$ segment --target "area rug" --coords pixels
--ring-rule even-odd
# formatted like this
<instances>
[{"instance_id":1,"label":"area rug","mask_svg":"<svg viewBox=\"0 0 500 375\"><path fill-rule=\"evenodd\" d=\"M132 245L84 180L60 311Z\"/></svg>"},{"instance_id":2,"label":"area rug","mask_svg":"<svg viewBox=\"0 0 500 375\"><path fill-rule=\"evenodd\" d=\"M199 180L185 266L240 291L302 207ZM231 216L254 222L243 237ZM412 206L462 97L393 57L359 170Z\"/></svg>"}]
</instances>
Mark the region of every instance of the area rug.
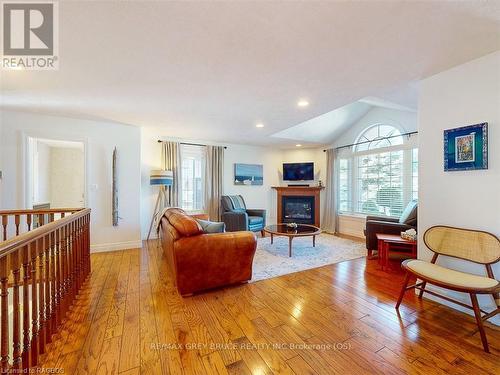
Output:
<instances>
[{"instance_id":1,"label":"area rug","mask_svg":"<svg viewBox=\"0 0 500 375\"><path fill-rule=\"evenodd\" d=\"M271 246L269 234L264 238L259 238L253 264L253 276L251 282L270 278L336 263L357 258L362 257L367 255L367 251L364 243L351 240L327 234L322 234L316 237L316 247L312 247L312 237L294 238L292 246L292 258L288 256L288 237L274 237L274 242Z\"/></svg>"}]
</instances>

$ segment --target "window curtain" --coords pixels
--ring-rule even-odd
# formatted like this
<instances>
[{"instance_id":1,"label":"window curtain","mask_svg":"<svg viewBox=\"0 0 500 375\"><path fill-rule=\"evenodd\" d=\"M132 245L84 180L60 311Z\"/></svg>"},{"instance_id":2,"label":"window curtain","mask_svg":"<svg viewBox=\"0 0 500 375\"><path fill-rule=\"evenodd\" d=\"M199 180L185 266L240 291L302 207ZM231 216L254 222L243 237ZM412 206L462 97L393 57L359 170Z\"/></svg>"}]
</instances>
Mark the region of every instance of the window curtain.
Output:
<instances>
[{"instance_id":1,"label":"window curtain","mask_svg":"<svg viewBox=\"0 0 500 375\"><path fill-rule=\"evenodd\" d=\"M170 198L169 206L173 207L180 207L180 194L181 178L180 174L181 170L180 143L176 142L172 142L164 141L162 144L162 169L169 170L173 172L173 185L167 188L167 200L169 196Z\"/></svg>"},{"instance_id":2,"label":"window curtain","mask_svg":"<svg viewBox=\"0 0 500 375\"><path fill-rule=\"evenodd\" d=\"M220 146L207 146L206 169L205 177L206 181L205 186L205 206L210 220L215 221L220 221L221 209L220 210L223 185L224 152L224 147Z\"/></svg>"},{"instance_id":3,"label":"window curtain","mask_svg":"<svg viewBox=\"0 0 500 375\"><path fill-rule=\"evenodd\" d=\"M337 198L336 169L337 150L333 149L326 150L327 164L327 171L325 193L325 201L323 218L322 223L322 228L325 232L334 234L338 232Z\"/></svg>"}]
</instances>

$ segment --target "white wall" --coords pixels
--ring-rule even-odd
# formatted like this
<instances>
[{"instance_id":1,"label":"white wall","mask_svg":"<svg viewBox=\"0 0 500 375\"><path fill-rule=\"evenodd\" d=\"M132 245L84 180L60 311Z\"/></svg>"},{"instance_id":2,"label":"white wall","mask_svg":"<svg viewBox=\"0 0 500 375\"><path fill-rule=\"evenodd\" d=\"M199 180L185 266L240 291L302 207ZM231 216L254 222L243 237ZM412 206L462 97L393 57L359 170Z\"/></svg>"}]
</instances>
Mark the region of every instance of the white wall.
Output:
<instances>
[{"instance_id":1,"label":"white wall","mask_svg":"<svg viewBox=\"0 0 500 375\"><path fill-rule=\"evenodd\" d=\"M84 206L84 183L85 175L84 170L85 166L84 159L84 153L83 149L76 148L54 147L50 147L50 202L52 207L80 207Z\"/></svg>"},{"instance_id":2,"label":"white wall","mask_svg":"<svg viewBox=\"0 0 500 375\"><path fill-rule=\"evenodd\" d=\"M140 128L104 121L92 121L20 112L3 111L0 118L2 125L0 140L0 152L2 160L4 177L2 182L3 188L0 207L4 209L25 208L24 177L25 151L24 136L85 142L86 154L88 205L92 210L92 222L91 243L94 250L108 250L140 246ZM118 152L119 215L122 219L118 227L112 227L111 200L111 168L112 152L116 145Z\"/></svg>"},{"instance_id":3,"label":"white wall","mask_svg":"<svg viewBox=\"0 0 500 375\"><path fill-rule=\"evenodd\" d=\"M50 180L51 162L51 151L48 145L37 140L34 144L34 149L36 165L34 165L33 175L34 189L34 203L51 203L51 184Z\"/></svg>"},{"instance_id":4,"label":"white wall","mask_svg":"<svg viewBox=\"0 0 500 375\"><path fill-rule=\"evenodd\" d=\"M419 112L419 216L418 220L419 232L419 258L430 259L432 253L425 246L422 239L424 231L434 225L443 224L487 231L500 237L500 51L457 67L424 80L421 85ZM489 170L443 172L443 130L474 124L483 122L489 122ZM484 267L463 261L442 258L439 263L461 270L477 274L484 275ZM494 308L493 302L489 296L479 299L483 307ZM462 294L446 292L469 303L468 296ZM493 269L496 277L500 279L500 264L496 264ZM500 324L500 316L495 321Z\"/></svg>"}]
</instances>

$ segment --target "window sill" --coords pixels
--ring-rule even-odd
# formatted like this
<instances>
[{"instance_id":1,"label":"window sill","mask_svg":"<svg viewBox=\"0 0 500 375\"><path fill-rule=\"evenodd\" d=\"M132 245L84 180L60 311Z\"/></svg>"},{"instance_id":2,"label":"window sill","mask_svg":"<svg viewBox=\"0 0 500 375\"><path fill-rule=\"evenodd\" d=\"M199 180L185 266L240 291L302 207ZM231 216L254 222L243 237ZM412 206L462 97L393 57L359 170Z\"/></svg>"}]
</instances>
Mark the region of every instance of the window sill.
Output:
<instances>
[{"instance_id":1,"label":"window sill","mask_svg":"<svg viewBox=\"0 0 500 375\"><path fill-rule=\"evenodd\" d=\"M340 217L344 217L349 218L366 220L366 217L367 215L351 213L341 213L337 215Z\"/></svg>"},{"instance_id":2,"label":"window sill","mask_svg":"<svg viewBox=\"0 0 500 375\"><path fill-rule=\"evenodd\" d=\"M351 213L341 213L337 215L340 217L344 217L349 218L366 220L366 217L369 216L375 216L384 217L392 219L399 219L399 217L393 216L386 216L379 214L380 215L375 214L367 215L363 214Z\"/></svg>"}]
</instances>

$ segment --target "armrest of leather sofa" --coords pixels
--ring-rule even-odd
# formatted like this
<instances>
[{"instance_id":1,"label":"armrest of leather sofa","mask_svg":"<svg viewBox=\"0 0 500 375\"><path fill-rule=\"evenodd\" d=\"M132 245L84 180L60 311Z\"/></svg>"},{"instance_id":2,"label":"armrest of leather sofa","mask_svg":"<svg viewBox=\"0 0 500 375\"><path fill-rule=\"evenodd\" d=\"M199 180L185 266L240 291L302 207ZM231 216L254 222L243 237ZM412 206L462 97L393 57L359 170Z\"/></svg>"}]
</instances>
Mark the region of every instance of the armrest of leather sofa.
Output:
<instances>
[{"instance_id":1,"label":"armrest of leather sofa","mask_svg":"<svg viewBox=\"0 0 500 375\"><path fill-rule=\"evenodd\" d=\"M226 231L229 232L244 231L248 230L248 213L241 211L227 211L222 213L221 217L222 221L226 224Z\"/></svg>"},{"instance_id":2,"label":"armrest of leather sofa","mask_svg":"<svg viewBox=\"0 0 500 375\"><path fill-rule=\"evenodd\" d=\"M254 233L246 231L242 232L206 234L179 239L174 245L174 251L177 282L177 286L181 294L189 294L193 292L246 281L251 280L253 259L256 249L257 241Z\"/></svg>"}]
</instances>

